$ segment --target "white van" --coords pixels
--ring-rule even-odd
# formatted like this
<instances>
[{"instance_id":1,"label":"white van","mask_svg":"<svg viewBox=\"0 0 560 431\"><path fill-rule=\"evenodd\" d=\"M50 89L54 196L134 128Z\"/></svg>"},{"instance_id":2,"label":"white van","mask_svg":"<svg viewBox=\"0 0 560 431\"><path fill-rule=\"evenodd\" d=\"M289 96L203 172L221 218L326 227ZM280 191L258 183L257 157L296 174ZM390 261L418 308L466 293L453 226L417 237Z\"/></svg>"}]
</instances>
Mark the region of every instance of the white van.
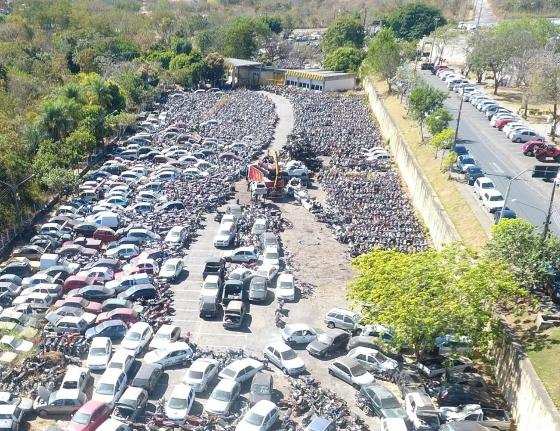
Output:
<instances>
[{"instance_id":1,"label":"white van","mask_svg":"<svg viewBox=\"0 0 560 431\"><path fill-rule=\"evenodd\" d=\"M118 228L120 224L119 217L117 213L110 211L101 211L88 217L86 221L93 223L99 227L103 227Z\"/></svg>"}]
</instances>

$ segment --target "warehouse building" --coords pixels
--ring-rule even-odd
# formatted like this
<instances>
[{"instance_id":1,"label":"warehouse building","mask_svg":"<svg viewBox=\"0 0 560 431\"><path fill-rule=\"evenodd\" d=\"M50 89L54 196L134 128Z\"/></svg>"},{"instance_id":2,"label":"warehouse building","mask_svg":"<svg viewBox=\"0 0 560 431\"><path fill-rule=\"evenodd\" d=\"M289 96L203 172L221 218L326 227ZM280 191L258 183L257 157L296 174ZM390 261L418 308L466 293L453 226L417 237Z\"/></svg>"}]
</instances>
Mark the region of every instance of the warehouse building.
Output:
<instances>
[{"instance_id":1,"label":"warehouse building","mask_svg":"<svg viewBox=\"0 0 560 431\"><path fill-rule=\"evenodd\" d=\"M354 90L356 83L356 75L351 73L336 72L314 69L307 69L305 70L286 70L285 75L285 85L290 85L305 88L312 90L316 90L328 92L335 91L341 91Z\"/></svg>"},{"instance_id":2,"label":"warehouse building","mask_svg":"<svg viewBox=\"0 0 560 431\"><path fill-rule=\"evenodd\" d=\"M271 85L283 85L285 73L284 70L266 66L259 62L241 59L230 58L226 58L225 62L227 77L227 83L234 88L239 87L256 88L260 86Z\"/></svg>"}]
</instances>

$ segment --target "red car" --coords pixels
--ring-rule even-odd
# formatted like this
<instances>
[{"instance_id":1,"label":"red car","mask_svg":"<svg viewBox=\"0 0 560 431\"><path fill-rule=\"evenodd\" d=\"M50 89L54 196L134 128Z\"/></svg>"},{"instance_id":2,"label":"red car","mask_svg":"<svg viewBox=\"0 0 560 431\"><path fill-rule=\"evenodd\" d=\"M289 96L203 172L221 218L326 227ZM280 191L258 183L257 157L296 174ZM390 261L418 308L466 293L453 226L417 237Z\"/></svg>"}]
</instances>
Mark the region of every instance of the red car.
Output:
<instances>
[{"instance_id":1,"label":"red car","mask_svg":"<svg viewBox=\"0 0 560 431\"><path fill-rule=\"evenodd\" d=\"M117 308L108 312L104 312L98 315L95 323L99 324L108 320L121 320L128 324L132 324L138 322L137 312L129 308Z\"/></svg>"},{"instance_id":2,"label":"red car","mask_svg":"<svg viewBox=\"0 0 560 431\"><path fill-rule=\"evenodd\" d=\"M532 140L527 142L522 145L522 151L524 155L529 156L531 157L535 155L536 151L545 147L546 145L544 141L540 140Z\"/></svg>"},{"instance_id":3,"label":"red car","mask_svg":"<svg viewBox=\"0 0 560 431\"><path fill-rule=\"evenodd\" d=\"M88 278L83 275L73 275L68 277L65 281L63 285L63 293L67 293L72 290L81 288L87 285L88 285Z\"/></svg>"},{"instance_id":4,"label":"red car","mask_svg":"<svg viewBox=\"0 0 560 431\"><path fill-rule=\"evenodd\" d=\"M71 420L68 424L66 430L69 431L94 431L110 416L111 410L110 406L101 402L91 400L87 402L73 415Z\"/></svg>"},{"instance_id":5,"label":"red car","mask_svg":"<svg viewBox=\"0 0 560 431\"><path fill-rule=\"evenodd\" d=\"M69 297L56 301L54 305L55 309L63 306L79 308L85 311L90 313L97 314L101 312L102 307L101 303L90 301L78 296L73 297Z\"/></svg>"},{"instance_id":6,"label":"red car","mask_svg":"<svg viewBox=\"0 0 560 431\"><path fill-rule=\"evenodd\" d=\"M514 121L514 119L508 118L504 118L496 121L494 127L495 127L499 130L502 130L504 126L513 121Z\"/></svg>"},{"instance_id":7,"label":"red car","mask_svg":"<svg viewBox=\"0 0 560 431\"><path fill-rule=\"evenodd\" d=\"M117 236L115 232L115 231L110 228L106 227L99 227L93 234L93 238L101 241L104 243L109 243L117 240Z\"/></svg>"}]
</instances>

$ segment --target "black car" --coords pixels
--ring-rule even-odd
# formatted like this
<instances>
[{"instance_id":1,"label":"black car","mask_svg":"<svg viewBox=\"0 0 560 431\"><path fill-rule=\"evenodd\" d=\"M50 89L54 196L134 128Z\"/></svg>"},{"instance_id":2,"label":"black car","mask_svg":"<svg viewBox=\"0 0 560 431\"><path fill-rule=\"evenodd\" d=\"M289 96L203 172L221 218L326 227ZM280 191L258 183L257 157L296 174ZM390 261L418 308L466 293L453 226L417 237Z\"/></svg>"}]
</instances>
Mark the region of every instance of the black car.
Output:
<instances>
[{"instance_id":1,"label":"black car","mask_svg":"<svg viewBox=\"0 0 560 431\"><path fill-rule=\"evenodd\" d=\"M414 392L421 392L426 393L425 386L425 381L419 372L411 370L401 370L396 374L395 378L395 382L398 387L403 398L409 393Z\"/></svg>"},{"instance_id":2,"label":"black car","mask_svg":"<svg viewBox=\"0 0 560 431\"><path fill-rule=\"evenodd\" d=\"M271 401L272 397L273 387L273 380L272 376L261 371L259 372L253 377L250 390L250 398L251 406L262 400L266 400Z\"/></svg>"},{"instance_id":3,"label":"black car","mask_svg":"<svg viewBox=\"0 0 560 431\"><path fill-rule=\"evenodd\" d=\"M69 276L73 274L73 272L67 266L63 265L56 265L49 268L45 270L44 269L44 273L54 278L56 283L57 282L64 282Z\"/></svg>"},{"instance_id":4,"label":"black car","mask_svg":"<svg viewBox=\"0 0 560 431\"><path fill-rule=\"evenodd\" d=\"M516 219L517 217L516 212L509 208L509 207L505 207L500 211L501 210L495 211L493 214L495 224L496 223L498 223L501 218L508 219Z\"/></svg>"},{"instance_id":5,"label":"black car","mask_svg":"<svg viewBox=\"0 0 560 431\"><path fill-rule=\"evenodd\" d=\"M341 329L331 329L319 334L316 339L309 344L306 349L312 355L318 357L325 357L330 356L339 351L343 351L346 347L350 337L349 333Z\"/></svg>"},{"instance_id":6,"label":"black car","mask_svg":"<svg viewBox=\"0 0 560 431\"><path fill-rule=\"evenodd\" d=\"M130 301L134 301L140 299L154 299L157 295L157 290L153 285L149 284L143 284L131 287L124 291L118 294L118 298L123 299Z\"/></svg>"},{"instance_id":7,"label":"black car","mask_svg":"<svg viewBox=\"0 0 560 431\"><path fill-rule=\"evenodd\" d=\"M158 364L151 364L143 363L138 371L132 381L131 386L144 389L150 394L158 385L159 381L163 374L163 367Z\"/></svg>"},{"instance_id":8,"label":"black car","mask_svg":"<svg viewBox=\"0 0 560 431\"><path fill-rule=\"evenodd\" d=\"M202 274L203 280L208 275L218 275L220 279L220 282L223 282L224 274L225 270L223 261L218 258L209 258L205 263Z\"/></svg>"},{"instance_id":9,"label":"black car","mask_svg":"<svg viewBox=\"0 0 560 431\"><path fill-rule=\"evenodd\" d=\"M391 391L383 386L375 384L362 386L359 393L364 397L372 411L375 415L381 418L396 418L407 419L407 414L399 401Z\"/></svg>"},{"instance_id":10,"label":"black car","mask_svg":"<svg viewBox=\"0 0 560 431\"><path fill-rule=\"evenodd\" d=\"M460 384L454 384L450 385L444 385L440 390L437 397L438 406L454 406L470 404L478 404L483 408L495 408L496 406L495 402L485 388L476 387Z\"/></svg>"},{"instance_id":11,"label":"black car","mask_svg":"<svg viewBox=\"0 0 560 431\"><path fill-rule=\"evenodd\" d=\"M11 274L16 275L21 278L23 278L31 276L33 271L32 272L30 261L24 258L23 258L22 259L12 260L8 262L5 266L0 269L0 275Z\"/></svg>"},{"instance_id":12,"label":"black car","mask_svg":"<svg viewBox=\"0 0 560 431\"><path fill-rule=\"evenodd\" d=\"M477 166L470 166L465 169L465 175L467 182L469 185L473 185L476 180L481 177L485 176L485 175L481 168Z\"/></svg>"},{"instance_id":13,"label":"black car","mask_svg":"<svg viewBox=\"0 0 560 431\"><path fill-rule=\"evenodd\" d=\"M94 232L97 230L97 226L95 224L91 223L80 223L74 227L74 232L79 236L92 237Z\"/></svg>"},{"instance_id":14,"label":"black car","mask_svg":"<svg viewBox=\"0 0 560 431\"><path fill-rule=\"evenodd\" d=\"M121 320L114 320L105 321L99 324L94 327L88 329L85 334L85 339L90 340L94 337L99 336L108 337L113 341L120 340L124 337L128 328L126 324Z\"/></svg>"}]
</instances>

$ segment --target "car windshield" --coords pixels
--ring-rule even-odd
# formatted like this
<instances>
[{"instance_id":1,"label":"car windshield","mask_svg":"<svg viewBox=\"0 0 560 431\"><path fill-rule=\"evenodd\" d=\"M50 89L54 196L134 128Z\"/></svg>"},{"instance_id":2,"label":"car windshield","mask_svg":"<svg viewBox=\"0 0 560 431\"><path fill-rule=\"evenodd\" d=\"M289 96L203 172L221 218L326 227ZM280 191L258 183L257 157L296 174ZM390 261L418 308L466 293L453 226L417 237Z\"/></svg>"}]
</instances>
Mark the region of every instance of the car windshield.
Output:
<instances>
[{"instance_id":1,"label":"car windshield","mask_svg":"<svg viewBox=\"0 0 560 431\"><path fill-rule=\"evenodd\" d=\"M6 414L8 413L4 414L0 414L0 419L11 419L14 417L10 414Z\"/></svg>"},{"instance_id":2,"label":"car windshield","mask_svg":"<svg viewBox=\"0 0 560 431\"><path fill-rule=\"evenodd\" d=\"M96 392L99 394L104 395L113 395L114 391L114 384L106 383L101 383L98 388Z\"/></svg>"},{"instance_id":3,"label":"car windshield","mask_svg":"<svg viewBox=\"0 0 560 431\"><path fill-rule=\"evenodd\" d=\"M187 407L187 400L185 399L172 397L169 401L168 405L170 408L177 409L186 409Z\"/></svg>"},{"instance_id":4,"label":"car windshield","mask_svg":"<svg viewBox=\"0 0 560 431\"><path fill-rule=\"evenodd\" d=\"M129 332L126 337L127 340L134 341L139 341L141 338L141 334L137 332Z\"/></svg>"},{"instance_id":5,"label":"car windshield","mask_svg":"<svg viewBox=\"0 0 560 431\"><path fill-rule=\"evenodd\" d=\"M119 362L111 361L108 367L109 368L122 369L123 367L123 363Z\"/></svg>"},{"instance_id":6,"label":"car windshield","mask_svg":"<svg viewBox=\"0 0 560 431\"><path fill-rule=\"evenodd\" d=\"M75 389L78 387L77 382L78 381L67 380L69 381L64 381L63 385L61 386L65 389Z\"/></svg>"},{"instance_id":7,"label":"car windshield","mask_svg":"<svg viewBox=\"0 0 560 431\"><path fill-rule=\"evenodd\" d=\"M332 343L332 339L329 335L325 334L319 334L317 337L317 341L322 342L320 343L326 344L328 345Z\"/></svg>"},{"instance_id":8,"label":"car windshield","mask_svg":"<svg viewBox=\"0 0 560 431\"><path fill-rule=\"evenodd\" d=\"M107 351L103 348L92 348L90 351L90 355L95 356L102 356L106 355Z\"/></svg>"},{"instance_id":9,"label":"car windshield","mask_svg":"<svg viewBox=\"0 0 560 431\"><path fill-rule=\"evenodd\" d=\"M265 258L268 259L278 259L278 253L276 252L268 252L265 254Z\"/></svg>"},{"instance_id":10,"label":"car windshield","mask_svg":"<svg viewBox=\"0 0 560 431\"><path fill-rule=\"evenodd\" d=\"M490 182L486 182L488 183L482 183L481 187L484 189L489 189L494 188L494 184Z\"/></svg>"},{"instance_id":11,"label":"car windshield","mask_svg":"<svg viewBox=\"0 0 560 431\"><path fill-rule=\"evenodd\" d=\"M495 202L495 201L499 201L503 200L502 196L491 196L489 200Z\"/></svg>"},{"instance_id":12,"label":"car windshield","mask_svg":"<svg viewBox=\"0 0 560 431\"><path fill-rule=\"evenodd\" d=\"M424 416L419 416L419 419L426 424L432 429L436 429L440 426L440 422L438 417L435 415L422 415Z\"/></svg>"},{"instance_id":13,"label":"car windshield","mask_svg":"<svg viewBox=\"0 0 560 431\"><path fill-rule=\"evenodd\" d=\"M229 401L231 397L231 393L228 392L223 390L215 390L212 395L212 399L213 398L220 401Z\"/></svg>"},{"instance_id":14,"label":"car windshield","mask_svg":"<svg viewBox=\"0 0 560 431\"><path fill-rule=\"evenodd\" d=\"M257 385L253 387L253 392L259 394L268 394L270 393L269 386L265 385Z\"/></svg>"},{"instance_id":15,"label":"car windshield","mask_svg":"<svg viewBox=\"0 0 560 431\"><path fill-rule=\"evenodd\" d=\"M291 350L288 350L280 353L283 360L290 360L296 358L297 356L295 352L296 351Z\"/></svg>"},{"instance_id":16,"label":"car windshield","mask_svg":"<svg viewBox=\"0 0 560 431\"><path fill-rule=\"evenodd\" d=\"M191 370L189 370L188 375L189 378L196 379L202 379L204 374L203 373L203 372Z\"/></svg>"},{"instance_id":17,"label":"car windshield","mask_svg":"<svg viewBox=\"0 0 560 431\"><path fill-rule=\"evenodd\" d=\"M251 413L246 417L245 422L246 422L253 425L260 425L263 423L264 417L256 413Z\"/></svg>"},{"instance_id":18,"label":"car windshield","mask_svg":"<svg viewBox=\"0 0 560 431\"><path fill-rule=\"evenodd\" d=\"M381 401L383 408L388 409L393 409L400 408L401 406L398 400L394 397L386 397L381 400Z\"/></svg>"},{"instance_id":19,"label":"car windshield","mask_svg":"<svg viewBox=\"0 0 560 431\"><path fill-rule=\"evenodd\" d=\"M222 374L228 377L235 377L236 373L234 370L227 368L225 368L222 372Z\"/></svg>"},{"instance_id":20,"label":"car windshield","mask_svg":"<svg viewBox=\"0 0 560 431\"><path fill-rule=\"evenodd\" d=\"M290 282L281 282L280 287L282 289L288 289L292 287L292 283Z\"/></svg>"},{"instance_id":21,"label":"car windshield","mask_svg":"<svg viewBox=\"0 0 560 431\"><path fill-rule=\"evenodd\" d=\"M355 377L364 375L366 372L364 368L356 365L350 368L351 375Z\"/></svg>"},{"instance_id":22,"label":"car windshield","mask_svg":"<svg viewBox=\"0 0 560 431\"><path fill-rule=\"evenodd\" d=\"M84 425L89 424L91 416L90 414L84 413L79 411L74 414L74 415L72 419L73 422Z\"/></svg>"}]
</instances>

